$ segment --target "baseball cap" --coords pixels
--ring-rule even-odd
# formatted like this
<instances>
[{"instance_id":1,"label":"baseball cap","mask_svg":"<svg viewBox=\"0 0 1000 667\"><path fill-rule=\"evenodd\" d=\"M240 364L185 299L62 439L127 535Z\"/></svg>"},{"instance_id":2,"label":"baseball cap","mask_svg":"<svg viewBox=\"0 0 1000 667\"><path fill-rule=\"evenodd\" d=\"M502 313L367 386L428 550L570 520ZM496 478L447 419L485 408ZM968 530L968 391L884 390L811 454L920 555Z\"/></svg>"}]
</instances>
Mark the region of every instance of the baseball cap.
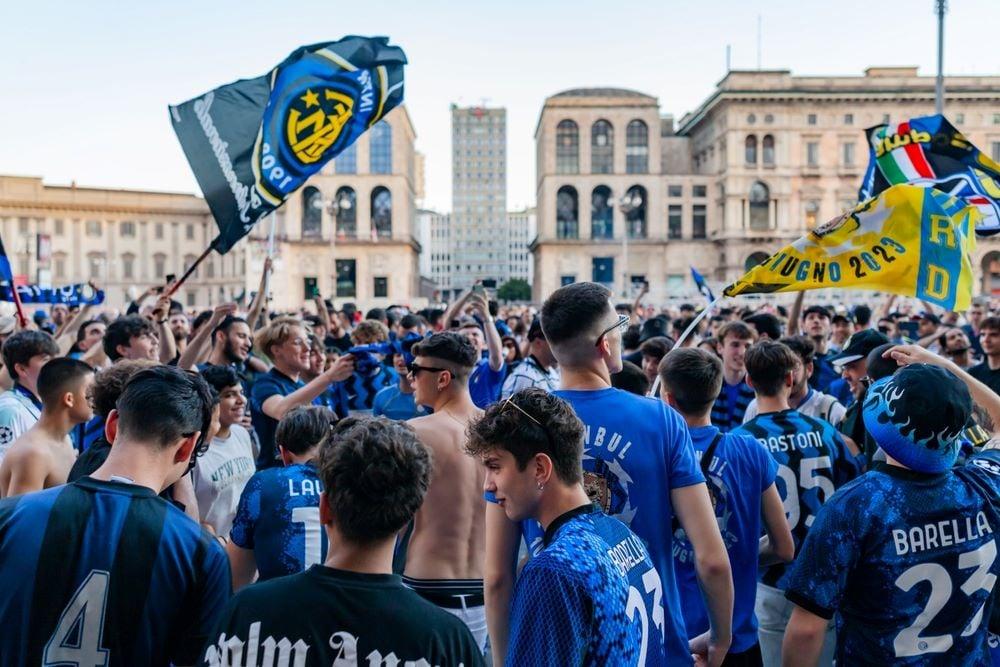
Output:
<instances>
[{"instance_id":1,"label":"baseball cap","mask_svg":"<svg viewBox=\"0 0 1000 667\"><path fill-rule=\"evenodd\" d=\"M936 325L940 325L941 321L939 317L931 312L925 312L921 314L919 319L922 321L928 321Z\"/></svg>"},{"instance_id":2,"label":"baseball cap","mask_svg":"<svg viewBox=\"0 0 1000 667\"><path fill-rule=\"evenodd\" d=\"M925 364L914 364L900 369L895 374L877 381L868 389L863 406L863 418L866 429L878 445L891 457L912 470L927 473L939 473L951 468L958 456L961 436L968 423L972 409L971 397L966 385L949 372L938 367Z\"/></svg>"},{"instance_id":3,"label":"baseball cap","mask_svg":"<svg viewBox=\"0 0 1000 667\"><path fill-rule=\"evenodd\" d=\"M661 336L668 336L668 321L666 317L660 316L656 316L644 322L641 327L639 341L640 344L651 338Z\"/></svg>"},{"instance_id":4,"label":"baseball cap","mask_svg":"<svg viewBox=\"0 0 1000 667\"><path fill-rule=\"evenodd\" d=\"M538 339L544 339L545 337L541 327L540 321L539 317L535 317L530 326L527 333L527 340L532 341Z\"/></svg>"},{"instance_id":5,"label":"baseball cap","mask_svg":"<svg viewBox=\"0 0 1000 667\"><path fill-rule=\"evenodd\" d=\"M815 313L820 315L830 320L831 316L829 310L825 306L819 305L812 305L803 310L802 317L804 318L810 314Z\"/></svg>"},{"instance_id":6,"label":"baseball cap","mask_svg":"<svg viewBox=\"0 0 1000 667\"><path fill-rule=\"evenodd\" d=\"M869 353L878 347L890 342L884 334L874 329L866 329L852 334L841 353L830 358L830 362L836 364L846 364L867 357Z\"/></svg>"}]
</instances>

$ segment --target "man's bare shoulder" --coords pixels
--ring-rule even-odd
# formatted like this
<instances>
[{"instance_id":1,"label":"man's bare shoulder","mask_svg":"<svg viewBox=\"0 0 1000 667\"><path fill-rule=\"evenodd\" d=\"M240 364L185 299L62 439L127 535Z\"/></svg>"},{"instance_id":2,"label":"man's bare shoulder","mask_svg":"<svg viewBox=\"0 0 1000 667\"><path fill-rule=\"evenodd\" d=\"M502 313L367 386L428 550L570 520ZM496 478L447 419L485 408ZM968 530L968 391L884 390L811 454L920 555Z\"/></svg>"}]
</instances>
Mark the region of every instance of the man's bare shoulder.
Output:
<instances>
[{"instance_id":1,"label":"man's bare shoulder","mask_svg":"<svg viewBox=\"0 0 1000 667\"><path fill-rule=\"evenodd\" d=\"M440 431L442 421L448 417L442 413L434 413L427 415L413 418L405 422L409 425L420 435L426 433L432 434Z\"/></svg>"}]
</instances>

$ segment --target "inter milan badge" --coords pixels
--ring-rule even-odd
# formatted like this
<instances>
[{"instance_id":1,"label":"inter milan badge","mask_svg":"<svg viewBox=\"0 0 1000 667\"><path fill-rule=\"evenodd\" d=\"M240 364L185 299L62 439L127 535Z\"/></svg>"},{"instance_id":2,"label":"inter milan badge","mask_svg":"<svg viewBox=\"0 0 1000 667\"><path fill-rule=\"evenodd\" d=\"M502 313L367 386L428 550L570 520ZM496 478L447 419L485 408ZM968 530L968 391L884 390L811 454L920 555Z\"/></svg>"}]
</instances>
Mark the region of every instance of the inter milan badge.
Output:
<instances>
[{"instance_id":1,"label":"inter milan badge","mask_svg":"<svg viewBox=\"0 0 1000 667\"><path fill-rule=\"evenodd\" d=\"M310 164L319 161L337 140L345 126L353 115L354 99L350 96L330 88L307 88L304 94L292 99L289 106L285 124L287 141L292 153L303 164Z\"/></svg>"}]
</instances>

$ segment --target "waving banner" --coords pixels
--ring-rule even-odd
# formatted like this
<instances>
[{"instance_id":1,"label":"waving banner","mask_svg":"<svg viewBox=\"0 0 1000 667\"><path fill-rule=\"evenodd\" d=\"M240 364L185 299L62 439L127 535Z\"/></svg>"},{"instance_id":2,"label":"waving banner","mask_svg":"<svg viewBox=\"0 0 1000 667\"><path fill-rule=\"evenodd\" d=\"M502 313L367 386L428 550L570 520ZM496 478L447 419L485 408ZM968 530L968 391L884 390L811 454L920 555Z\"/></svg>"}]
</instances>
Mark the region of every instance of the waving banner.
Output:
<instances>
[{"instance_id":1,"label":"waving banner","mask_svg":"<svg viewBox=\"0 0 1000 667\"><path fill-rule=\"evenodd\" d=\"M1000 166L977 148L940 114L912 119L897 125L879 125L866 130L870 153L869 164L859 192L859 200L863 201L878 195L891 186L904 183L932 187L965 200L979 209L982 215L975 231L985 236L1000 232Z\"/></svg>"},{"instance_id":2,"label":"waving banner","mask_svg":"<svg viewBox=\"0 0 1000 667\"><path fill-rule=\"evenodd\" d=\"M89 305L101 305L105 299L105 294L103 290L96 290L88 284L72 284L58 287L41 287L37 285L19 285L15 287L16 293L22 303L35 304L63 304L68 306ZM0 301L16 301L9 285L0 285Z\"/></svg>"},{"instance_id":3,"label":"waving banner","mask_svg":"<svg viewBox=\"0 0 1000 667\"><path fill-rule=\"evenodd\" d=\"M403 101L403 67L407 60L401 48L389 45L385 37L369 38L353 36L341 40L299 48L266 75L225 85L169 109L173 126L220 231L211 247L224 254L249 231L257 221L277 208L310 177Z\"/></svg>"},{"instance_id":4,"label":"waving banner","mask_svg":"<svg viewBox=\"0 0 1000 667\"><path fill-rule=\"evenodd\" d=\"M880 290L919 298L949 310L966 310L971 302L973 275L970 256L975 244L975 227L981 216L979 209L962 199L948 195L938 190L910 185L896 185L784 247L724 290L726 296L754 293L788 292L825 288L846 288Z\"/></svg>"}]
</instances>

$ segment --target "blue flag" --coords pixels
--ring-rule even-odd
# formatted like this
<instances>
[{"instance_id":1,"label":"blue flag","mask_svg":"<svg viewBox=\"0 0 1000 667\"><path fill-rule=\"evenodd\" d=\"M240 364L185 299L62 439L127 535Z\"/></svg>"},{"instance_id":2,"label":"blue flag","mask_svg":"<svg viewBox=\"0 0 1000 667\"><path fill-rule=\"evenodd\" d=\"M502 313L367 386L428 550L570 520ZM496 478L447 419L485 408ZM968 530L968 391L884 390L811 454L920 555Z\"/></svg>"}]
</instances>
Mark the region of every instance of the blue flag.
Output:
<instances>
[{"instance_id":1,"label":"blue flag","mask_svg":"<svg viewBox=\"0 0 1000 667\"><path fill-rule=\"evenodd\" d=\"M42 287L35 285L19 285L15 287L16 293L22 303L37 304L64 304L68 306L89 305L98 305L103 303L105 299L105 294L103 290L94 290L89 284L73 284L57 287ZM16 301L9 285L0 285L0 301Z\"/></svg>"},{"instance_id":2,"label":"blue flag","mask_svg":"<svg viewBox=\"0 0 1000 667\"><path fill-rule=\"evenodd\" d=\"M170 108L171 121L220 231L211 247L224 254L250 230L257 221L276 209L313 174L403 101L403 67L407 60L402 50L383 37L370 38L351 36L342 40L300 47L266 75L229 84Z\"/></svg>"},{"instance_id":3,"label":"blue flag","mask_svg":"<svg viewBox=\"0 0 1000 667\"><path fill-rule=\"evenodd\" d=\"M1000 166L983 153L940 114L911 119L897 124L882 124L865 130L869 147L869 163L859 191L859 201L864 201L877 196L894 185L903 184L931 187L958 198L976 207L982 215L976 228L977 234L986 235L1000 232Z\"/></svg>"},{"instance_id":4,"label":"blue flag","mask_svg":"<svg viewBox=\"0 0 1000 667\"><path fill-rule=\"evenodd\" d=\"M702 275L692 266L690 268L692 276L699 290L705 297L710 304L716 299L715 298L710 288Z\"/></svg>"},{"instance_id":5,"label":"blue flag","mask_svg":"<svg viewBox=\"0 0 1000 667\"><path fill-rule=\"evenodd\" d=\"M0 285L13 286L14 282L12 269L1 238L0 239ZM22 307L20 299L15 290L12 296L12 299L16 305L17 317L21 327L26 326L27 320Z\"/></svg>"}]
</instances>

